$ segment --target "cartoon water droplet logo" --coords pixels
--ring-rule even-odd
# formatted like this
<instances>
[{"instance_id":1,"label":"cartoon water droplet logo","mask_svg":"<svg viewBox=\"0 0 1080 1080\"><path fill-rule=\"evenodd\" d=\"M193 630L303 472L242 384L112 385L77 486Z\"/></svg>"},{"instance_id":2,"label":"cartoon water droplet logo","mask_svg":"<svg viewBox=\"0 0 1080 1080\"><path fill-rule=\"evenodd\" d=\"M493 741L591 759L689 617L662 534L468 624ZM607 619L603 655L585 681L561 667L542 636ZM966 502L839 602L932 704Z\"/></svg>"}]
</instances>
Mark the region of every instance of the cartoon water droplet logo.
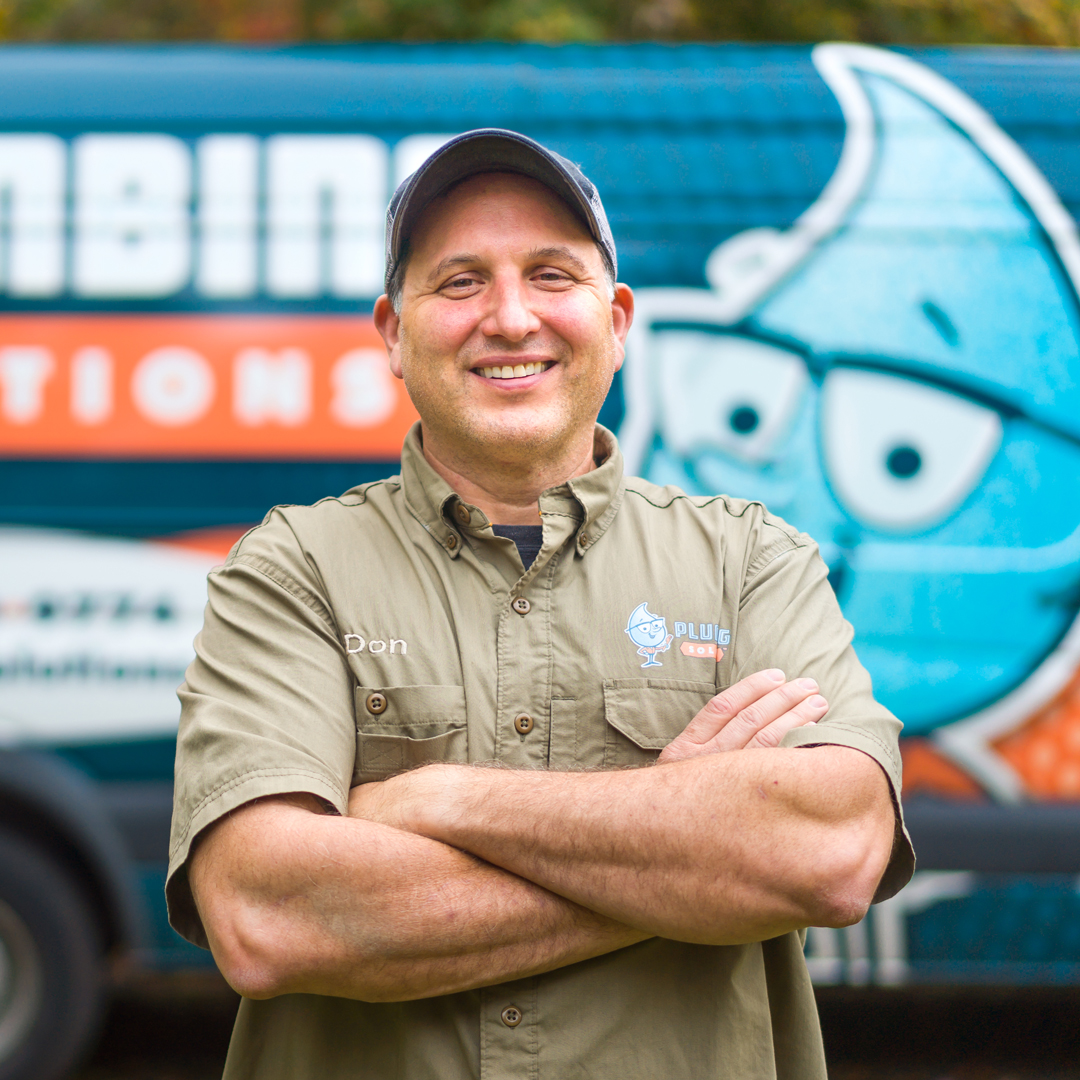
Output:
<instances>
[{"instance_id":1,"label":"cartoon water droplet logo","mask_svg":"<svg viewBox=\"0 0 1080 1080\"><path fill-rule=\"evenodd\" d=\"M638 654L647 657L641 668L663 666L656 655L669 650L673 637L667 630L665 617L648 612L647 602L643 602L636 607L630 616L625 632L637 647Z\"/></svg>"},{"instance_id":2,"label":"cartoon water droplet logo","mask_svg":"<svg viewBox=\"0 0 1080 1080\"><path fill-rule=\"evenodd\" d=\"M1075 223L1037 167L977 104L939 75L906 57L865 46L827 45L814 49L814 63L839 100L848 128L837 170L815 203L788 229L751 228L719 244L705 267L711 289L640 289L623 381L628 411L619 436L629 470L702 496L721 492L758 500L816 539L878 697L905 722L905 734L926 736L1000 799L1020 799L1032 780L994 745L1052 700L1080 667L1080 245Z\"/></svg>"}]
</instances>

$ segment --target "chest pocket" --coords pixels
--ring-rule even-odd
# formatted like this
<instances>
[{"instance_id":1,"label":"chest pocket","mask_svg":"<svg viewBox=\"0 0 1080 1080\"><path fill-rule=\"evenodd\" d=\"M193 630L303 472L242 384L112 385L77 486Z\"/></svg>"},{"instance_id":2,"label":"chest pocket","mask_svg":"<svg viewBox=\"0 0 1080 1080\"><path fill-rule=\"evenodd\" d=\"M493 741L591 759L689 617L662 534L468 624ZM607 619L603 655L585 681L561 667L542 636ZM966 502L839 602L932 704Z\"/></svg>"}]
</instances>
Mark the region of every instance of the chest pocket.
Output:
<instances>
[{"instance_id":1,"label":"chest pocket","mask_svg":"<svg viewBox=\"0 0 1080 1080\"><path fill-rule=\"evenodd\" d=\"M379 780L409 768L437 762L466 762L468 758L465 692L462 686L415 685L411 686L368 687L358 686L355 691L356 749L353 784Z\"/></svg>"},{"instance_id":2,"label":"chest pocket","mask_svg":"<svg viewBox=\"0 0 1080 1080\"><path fill-rule=\"evenodd\" d=\"M603 681L606 729L603 766L608 768L631 765L644 765L655 761L661 750L677 737L697 713L719 690L714 684L701 682L637 678Z\"/></svg>"}]
</instances>

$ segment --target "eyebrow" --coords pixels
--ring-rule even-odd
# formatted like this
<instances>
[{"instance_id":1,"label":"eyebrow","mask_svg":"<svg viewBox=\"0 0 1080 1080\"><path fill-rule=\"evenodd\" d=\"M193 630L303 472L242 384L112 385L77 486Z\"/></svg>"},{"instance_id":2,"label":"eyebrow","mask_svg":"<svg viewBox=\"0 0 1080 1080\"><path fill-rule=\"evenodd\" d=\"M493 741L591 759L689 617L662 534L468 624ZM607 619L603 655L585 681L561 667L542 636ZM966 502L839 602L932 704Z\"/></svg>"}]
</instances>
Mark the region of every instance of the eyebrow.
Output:
<instances>
[{"instance_id":1,"label":"eyebrow","mask_svg":"<svg viewBox=\"0 0 1080 1080\"><path fill-rule=\"evenodd\" d=\"M572 252L568 247L562 245L535 249L528 254L527 261L536 262L554 258L560 258L572 265L577 272L583 275L588 273L585 263Z\"/></svg>"},{"instance_id":2,"label":"eyebrow","mask_svg":"<svg viewBox=\"0 0 1080 1080\"><path fill-rule=\"evenodd\" d=\"M454 267L474 264L481 261L478 255L470 253L460 253L446 257L432 270L427 279L429 283L435 280Z\"/></svg>"}]
</instances>

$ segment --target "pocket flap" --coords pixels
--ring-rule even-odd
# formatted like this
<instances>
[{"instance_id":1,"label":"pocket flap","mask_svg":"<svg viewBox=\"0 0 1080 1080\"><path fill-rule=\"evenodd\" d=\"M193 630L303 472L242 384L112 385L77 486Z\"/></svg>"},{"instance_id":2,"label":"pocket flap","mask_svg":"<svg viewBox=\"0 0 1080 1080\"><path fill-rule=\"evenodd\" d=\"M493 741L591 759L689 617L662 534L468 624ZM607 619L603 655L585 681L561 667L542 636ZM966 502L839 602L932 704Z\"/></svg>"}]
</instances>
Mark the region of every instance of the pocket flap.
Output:
<instances>
[{"instance_id":1,"label":"pocket flap","mask_svg":"<svg viewBox=\"0 0 1080 1080\"><path fill-rule=\"evenodd\" d=\"M464 760L467 755L467 732L463 726L432 737L418 739L396 734L382 735L364 731L357 740L356 782L382 778L389 774L435 762Z\"/></svg>"},{"instance_id":2,"label":"pocket flap","mask_svg":"<svg viewBox=\"0 0 1080 1080\"><path fill-rule=\"evenodd\" d=\"M406 686L372 687L358 686L355 691L354 710L357 726L364 731L376 731L383 729L397 734L408 733L417 738L430 736L440 729L464 727L467 719L464 687L459 686L439 685L410 685Z\"/></svg>"},{"instance_id":3,"label":"pocket flap","mask_svg":"<svg viewBox=\"0 0 1080 1080\"><path fill-rule=\"evenodd\" d=\"M677 737L698 712L720 690L711 683L688 681L637 678L603 681L605 717L609 724L643 749L661 750Z\"/></svg>"}]
</instances>

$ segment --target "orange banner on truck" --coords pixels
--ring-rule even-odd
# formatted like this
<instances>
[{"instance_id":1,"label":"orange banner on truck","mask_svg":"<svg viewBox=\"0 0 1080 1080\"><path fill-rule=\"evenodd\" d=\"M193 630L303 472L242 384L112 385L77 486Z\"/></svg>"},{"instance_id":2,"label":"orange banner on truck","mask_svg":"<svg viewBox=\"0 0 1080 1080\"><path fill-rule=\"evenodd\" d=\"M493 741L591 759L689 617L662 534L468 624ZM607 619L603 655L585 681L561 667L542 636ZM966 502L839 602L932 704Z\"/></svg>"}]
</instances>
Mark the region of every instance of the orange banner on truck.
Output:
<instances>
[{"instance_id":1,"label":"orange banner on truck","mask_svg":"<svg viewBox=\"0 0 1080 1080\"><path fill-rule=\"evenodd\" d=\"M388 371L385 350L370 317L211 315L51 315L46 316L0 315L0 457L166 457L396 459L405 434L417 416L401 382Z\"/></svg>"}]
</instances>

